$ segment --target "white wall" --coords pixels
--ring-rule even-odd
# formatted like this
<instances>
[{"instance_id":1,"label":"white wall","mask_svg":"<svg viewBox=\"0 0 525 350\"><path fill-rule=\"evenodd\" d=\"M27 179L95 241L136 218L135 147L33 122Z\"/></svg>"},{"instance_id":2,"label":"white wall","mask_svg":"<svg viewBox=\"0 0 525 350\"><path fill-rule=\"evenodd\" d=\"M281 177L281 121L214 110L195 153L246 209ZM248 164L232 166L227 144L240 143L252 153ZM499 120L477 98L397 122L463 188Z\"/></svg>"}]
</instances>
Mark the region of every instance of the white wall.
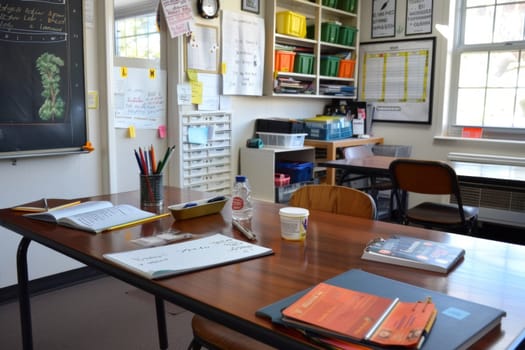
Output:
<instances>
[{"instance_id":1,"label":"white wall","mask_svg":"<svg viewBox=\"0 0 525 350\"><path fill-rule=\"evenodd\" d=\"M94 23L86 28L85 39L86 90L95 90L100 92L100 109L88 110L89 126L89 137L96 149L92 153L72 156L22 159L13 165L8 160L0 160L0 207L7 207L45 197L74 197L137 189L139 185L133 180L137 173L136 165L130 156L132 149L152 139L161 146L166 142L155 139L155 131L139 132L137 139L128 139L126 130L111 127L111 96L106 90L107 72L113 65L112 60L105 62L106 50L109 45L106 41L107 33L111 33L113 13L111 1L95 1L96 11ZM414 157L434 159L445 159L449 151L523 156L522 144L473 141L436 140L434 136L441 135L444 110L444 98L446 43L443 37L434 31L437 41L432 125L421 125L386 123L376 123L372 131L375 135L384 137L387 144L412 144ZM313 116L321 112L326 101L288 98L252 97L232 97L233 125L234 169L238 168L238 150L253 133L254 120L263 117L290 117L303 118ZM80 264L33 243L29 250L29 278L35 278L79 267ZM16 284L15 257L19 236L5 229L0 229L0 288ZM360 41L370 41L370 15L371 1L361 0L361 18ZM434 1L434 24L446 24L448 20L448 1ZM404 32L405 0L397 0L397 23L400 33ZM221 1L221 8L240 12L240 2ZM168 69L182 63L176 60L167 64ZM261 0L261 17L264 13L265 0ZM175 121L170 119L173 114L168 110L168 125ZM207 23L218 24L218 19ZM401 33L395 39L403 39ZM169 164L174 168L178 164Z\"/></svg>"}]
</instances>

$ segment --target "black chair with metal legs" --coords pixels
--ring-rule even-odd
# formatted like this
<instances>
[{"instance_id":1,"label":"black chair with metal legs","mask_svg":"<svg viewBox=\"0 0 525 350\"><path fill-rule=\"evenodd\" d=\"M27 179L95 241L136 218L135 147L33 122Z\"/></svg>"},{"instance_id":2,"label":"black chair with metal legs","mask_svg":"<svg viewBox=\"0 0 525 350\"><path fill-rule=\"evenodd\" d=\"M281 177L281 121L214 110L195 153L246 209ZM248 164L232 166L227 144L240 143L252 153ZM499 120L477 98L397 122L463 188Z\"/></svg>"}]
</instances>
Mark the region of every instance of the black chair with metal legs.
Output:
<instances>
[{"instance_id":1,"label":"black chair with metal legs","mask_svg":"<svg viewBox=\"0 0 525 350\"><path fill-rule=\"evenodd\" d=\"M476 227L479 208L463 205L457 176L453 168L444 162L412 159L396 159L390 165L390 171L400 219L403 224L415 224L431 229L439 229L454 232L468 234L472 233ZM426 201L407 209L407 196L410 192L415 193L440 196L445 195L454 196L458 204Z\"/></svg>"}]
</instances>

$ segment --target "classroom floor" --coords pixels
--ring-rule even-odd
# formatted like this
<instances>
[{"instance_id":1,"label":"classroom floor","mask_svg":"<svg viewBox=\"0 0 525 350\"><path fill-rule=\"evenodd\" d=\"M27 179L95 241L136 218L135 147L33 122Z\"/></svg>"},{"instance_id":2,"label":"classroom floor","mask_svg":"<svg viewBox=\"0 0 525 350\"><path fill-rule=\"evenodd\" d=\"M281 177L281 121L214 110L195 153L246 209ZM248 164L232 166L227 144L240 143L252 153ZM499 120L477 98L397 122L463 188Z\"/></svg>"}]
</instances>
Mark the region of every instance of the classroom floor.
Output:
<instances>
[{"instance_id":1,"label":"classroom floor","mask_svg":"<svg viewBox=\"0 0 525 350\"><path fill-rule=\"evenodd\" d=\"M132 350L148 350L159 349L154 301L154 297L114 278L104 276L90 281L80 283L73 286L40 294L32 297L31 302L33 326L33 341L35 350L65 350L69 349L80 350L117 350L121 349ZM179 350L186 349L191 341L191 313L170 303L166 303L166 314L170 350ZM22 348L18 302L15 301L0 305L0 349L18 350Z\"/></svg>"}]
</instances>

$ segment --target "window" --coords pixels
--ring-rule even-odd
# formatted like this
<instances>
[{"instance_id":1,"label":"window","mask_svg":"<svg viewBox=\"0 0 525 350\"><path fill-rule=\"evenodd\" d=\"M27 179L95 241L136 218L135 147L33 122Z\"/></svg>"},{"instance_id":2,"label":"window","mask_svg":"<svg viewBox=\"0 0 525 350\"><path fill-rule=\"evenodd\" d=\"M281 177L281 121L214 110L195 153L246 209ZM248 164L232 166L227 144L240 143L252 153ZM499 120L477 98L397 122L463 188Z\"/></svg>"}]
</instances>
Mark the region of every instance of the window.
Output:
<instances>
[{"instance_id":1,"label":"window","mask_svg":"<svg viewBox=\"0 0 525 350\"><path fill-rule=\"evenodd\" d=\"M509 134L525 132L525 1L497 0L457 0L461 10L457 12L456 24L460 25L456 29L455 43L452 57L454 70L458 74L453 74L451 94L451 131L459 130L463 127L483 127L484 135L487 131L493 135L500 133L505 138L509 138Z\"/></svg>"},{"instance_id":2,"label":"window","mask_svg":"<svg viewBox=\"0 0 525 350\"><path fill-rule=\"evenodd\" d=\"M116 56L123 57L128 57L150 59L160 59L160 35L157 28L156 17L156 13L123 18L115 20L115 42Z\"/></svg>"}]
</instances>

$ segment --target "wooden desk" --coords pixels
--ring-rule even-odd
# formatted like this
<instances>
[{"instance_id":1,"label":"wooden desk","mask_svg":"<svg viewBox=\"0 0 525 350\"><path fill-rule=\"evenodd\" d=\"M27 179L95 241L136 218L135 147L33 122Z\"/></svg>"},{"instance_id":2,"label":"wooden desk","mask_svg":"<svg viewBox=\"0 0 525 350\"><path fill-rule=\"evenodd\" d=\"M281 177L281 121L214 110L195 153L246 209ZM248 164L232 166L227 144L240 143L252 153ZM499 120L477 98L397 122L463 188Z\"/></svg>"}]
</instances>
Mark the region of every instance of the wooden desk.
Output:
<instances>
[{"instance_id":1,"label":"wooden desk","mask_svg":"<svg viewBox=\"0 0 525 350\"><path fill-rule=\"evenodd\" d=\"M525 167L520 166L451 161L449 163L456 172L460 185L477 188L491 188L497 190L501 190L510 189L517 192L525 192ZM396 158L387 156L372 156L363 158L348 160L344 159L322 162L318 165L342 170L349 173L380 177L389 177L389 165ZM514 227L525 228L525 216L522 212L500 209L496 209L480 207L478 218L479 222L487 222Z\"/></svg>"},{"instance_id":2,"label":"wooden desk","mask_svg":"<svg viewBox=\"0 0 525 350\"><path fill-rule=\"evenodd\" d=\"M506 187L521 187L525 192L525 167L519 166L465 162L452 161L448 162L454 169L461 183L474 184L480 186L491 186L495 188ZM341 169L351 173L382 177L389 177L389 165L397 157L383 156L372 156L362 158L349 160L343 159L331 161L320 162L319 165L337 169Z\"/></svg>"},{"instance_id":3,"label":"wooden desk","mask_svg":"<svg viewBox=\"0 0 525 350\"><path fill-rule=\"evenodd\" d=\"M329 161L337 159L337 149L342 148L362 145L369 144L382 144L385 140L381 137L371 137L369 138L352 138L336 140L326 141L319 140L305 139L304 144L306 146L313 146L313 147L326 150L326 159ZM329 166L327 170L326 184L335 184L335 170Z\"/></svg>"},{"instance_id":4,"label":"wooden desk","mask_svg":"<svg viewBox=\"0 0 525 350\"><path fill-rule=\"evenodd\" d=\"M314 211L310 212L308 234L305 243L283 241L280 237L278 213L280 205L256 200L252 227L258 238L258 243L274 250L274 255L155 281L148 280L108 262L101 256L106 253L138 249L130 240L142 236L147 236L171 228L194 233L198 236L218 232L244 240L242 234L231 229L231 213L227 206L222 213L190 220L176 221L169 217L156 222L96 235L22 217L20 213L5 209L0 210L0 224L23 236L18 256L23 261L29 242L35 241L155 295L157 299L172 302L192 312L200 314L281 349L309 349L313 347L295 333L272 325L268 320L255 316L255 311L299 291L353 268L359 268L365 271L505 310L507 314L500 328L496 328L480 340L472 349L502 349L512 341L523 328L525 281L525 247L435 231ZM388 236L394 233L409 235L457 245L466 249L466 258L448 275L361 260L360 256L366 243L377 236ZM170 204L201 198L205 195L173 188L166 188L165 202ZM114 203L129 203L138 206L139 198L138 191L90 198L110 200ZM25 339L25 349L31 349L31 340ZM22 280L23 285L24 272L19 270ZM23 264L18 267L23 270Z\"/></svg>"}]
</instances>

